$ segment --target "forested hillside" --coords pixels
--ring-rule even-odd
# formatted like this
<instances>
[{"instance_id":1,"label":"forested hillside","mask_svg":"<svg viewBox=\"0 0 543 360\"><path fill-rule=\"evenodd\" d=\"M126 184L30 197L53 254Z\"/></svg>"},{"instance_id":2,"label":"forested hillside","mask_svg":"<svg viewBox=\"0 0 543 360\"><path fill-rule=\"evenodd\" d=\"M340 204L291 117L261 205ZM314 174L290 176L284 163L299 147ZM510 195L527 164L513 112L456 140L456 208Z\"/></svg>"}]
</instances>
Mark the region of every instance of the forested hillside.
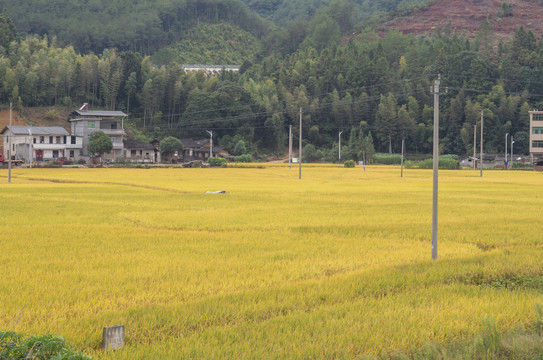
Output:
<instances>
[{"instance_id":1,"label":"forested hillside","mask_svg":"<svg viewBox=\"0 0 543 360\"><path fill-rule=\"evenodd\" d=\"M303 113L303 139L313 160L323 159L332 160L336 157L339 131L344 131L344 158L358 159L362 144L372 140L377 151L399 151L401 139L405 137L408 152L429 153L431 149L433 100L428 88L439 73L449 92L441 98L441 125L442 149L444 153L464 154L472 152L473 129L483 110L485 121L485 149L489 152L502 152L505 132L515 135L515 151L527 152L528 110L543 107L543 43L531 32L520 27L508 41L495 38L491 24L483 23L476 35L439 32L431 36L403 35L394 29L383 34L367 28L342 45L342 35L348 32L344 20L352 3L343 0L340 12L333 6L322 7L309 22L296 22L285 28L273 28L261 38L262 48L255 42L254 54L243 62L239 73L226 73L211 78L201 73L186 74L176 62L161 67L138 52L107 49L97 54L79 52L71 46L62 47L50 39L38 36L17 39L6 13L2 17L0 60L0 101L13 101L17 107L66 105L74 107L88 101L92 108L118 109L130 113L128 124L139 138L160 138L168 135L202 137L212 128L220 143L228 147L242 139L253 152L280 153L285 151L289 124L298 135L297 125L300 107ZM232 23L226 25L204 25L203 31L191 30L198 44L211 41L208 35L222 28L224 33L241 34ZM174 56L201 56L202 49L178 46L169 49Z\"/></svg>"},{"instance_id":2,"label":"forested hillside","mask_svg":"<svg viewBox=\"0 0 543 360\"><path fill-rule=\"evenodd\" d=\"M248 10L245 4L238 0L163 0L159 2L146 0L32 0L24 1L0 0L0 9L7 9L20 33L56 36L59 44L63 46L72 45L77 51L101 53L105 48L116 48L120 50L128 50L148 55L183 38L183 32L202 23L219 23L224 22L235 25L259 38L265 34L269 26L262 18Z\"/></svg>"},{"instance_id":3,"label":"forested hillside","mask_svg":"<svg viewBox=\"0 0 543 360\"><path fill-rule=\"evenodd\" d=\"M181 64L241 64L247 61L255 61L257 55L262 53L262 45L261 41L250 33L230 24L224 23L218 24L202 24L184 32L184 39L159 50L151 56L152 63L160 65L167 65L173 62Z\"/></svg>"},{"instance_id":4,"label":"forested hillside","mask_svg":"<svg viewBox=\"0 0 543 360\"><path fill-rule=\"evenodd\" d=\"M249 7L252 10L264 17L272 20L280 26L287 26L294 21L299 20L309 21L315 15L319 9L326 7L330 7L334 13L344 8L346 2L349 4L349 14L353 23L358 23L371 17L381 15L393 11L398 11L404 13L423 7L430 2L427 0L392 0L380 1L358 0L349 1L337 0L243 0Z\"/></svg>"}]
</instances>

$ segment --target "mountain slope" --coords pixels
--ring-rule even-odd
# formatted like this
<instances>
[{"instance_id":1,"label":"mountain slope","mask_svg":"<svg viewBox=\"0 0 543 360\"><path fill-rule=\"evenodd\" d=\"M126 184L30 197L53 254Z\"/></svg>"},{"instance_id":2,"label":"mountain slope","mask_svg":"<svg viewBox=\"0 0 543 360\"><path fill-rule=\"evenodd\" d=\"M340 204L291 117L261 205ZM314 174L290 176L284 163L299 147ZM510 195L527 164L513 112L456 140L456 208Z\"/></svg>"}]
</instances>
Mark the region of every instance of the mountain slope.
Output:
<instances>
[{"instance_id":1,"label":"mountain slope","mask_svg":"<svg viewBox=\"0 0 543 360\"><path fill-rule=\"evenodd\" d=\"M389 20L379 25L378 30L385 31L391 29L396 29L404 33L411 33L416 35L433 33L447 28L451 31L465 32L469 35L478 31L484 21L488 20L497 38L510 38L521 25L527 30L531 30L537 37L543 33L543 24L540 20L543 15L543 6L534 1L522 0L509 0L505 2L498 0L443 0L429 5L425 10Z\"/></svg>"},{"instance_id":2,"label":"mountain slope","mask_svg":"<svg viewBox=\"0 0 543 360\"><path fill-rule=\"evenodd\" d=\"M91 52L100 53L107 48L116 48L120 50L130 50L146 54L151 54L162 47L169 45L177 40L180 33L203 23L229 23L260 37L266 34L270 24L255 13L251 12L241 0L163 0L159 1L139 0L28 0L24 1L0 0L0 9L5 8L13 20L19 33L56 36L60 45L73 45L77 51L86 53Z\"/></svg>"},{"instance_id":3,"label":"mountain slope","mask_svg":"<svg viewBox=\"0 0 543 360\"><path fill-rule=\"evenodd\" d=\"M261 44L259 40L250 33L230 24L223 23L221 24L203 24L184 32L178 42L160 50L152 56L153 63L159 65L167 65L174 61L180 64L241 64L245 61L254 61L255 55L261 51Z\"/></svg>"}]
</instances>

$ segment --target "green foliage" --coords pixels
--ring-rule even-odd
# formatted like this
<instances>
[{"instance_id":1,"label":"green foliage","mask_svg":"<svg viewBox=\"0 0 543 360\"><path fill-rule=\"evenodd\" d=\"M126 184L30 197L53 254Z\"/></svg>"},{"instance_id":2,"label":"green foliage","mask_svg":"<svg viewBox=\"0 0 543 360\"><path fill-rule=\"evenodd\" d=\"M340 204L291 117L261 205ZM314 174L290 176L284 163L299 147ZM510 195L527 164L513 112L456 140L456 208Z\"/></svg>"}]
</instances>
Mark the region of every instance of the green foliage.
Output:
<instances>
[{"instance_id":1,"label":"green foliage","mask_svg":"<svg viewBox=\"0 0 543 360\"><path fill-rule=\"evenodd\" d=\"M355 166L355 162L352 160L348 160L344 162L344 167L347 168L354 168Z\"/></svg>"},{"instance_id":2,"label":"green foliage","mask_svg":"<svg viewBox=\"0 0 543 360\"><path fill-rule=\"evenodd\" d=\"M308 144L304 146L302 154L303 158L303 162L307 162L309 163L316 162L320 160L322 156L322 154L318 152L314 145L310 144Z\"/></svg>"},{"instance_id":3,"label":"green foliage","mask_svg":"<svg viewBox=\"0 0 543 360\"><path fill-rule=\"evenodd\" d=\"M461 168L460 163L456 155L444 155L439 157L438 164L438 168L441 169L455 170ZM405 162L405 166L408 168L433 169L433 159L432 158L419 161L409 161Z\"/></svg>"},{"instance_id":4,"label":"green foliage","mask_svg":"<svg viewBox=\"0 0 543 360\"><path fill-rule=\"evenodd\" d=\"M536 306L536 329L539 336L543 336L543 305L539 303L537 303Z\"/></svg>"},{"instance_id":5,"label":"green foliage","mask_svg":"<svg viewBox=\"0 0 543 360\"><path fill-rule=\"evenodd\" d=\"M233 149L232 152L233 155L240 156L246 154L247 150L246 148L245 141L241 139L236 143L236 144Z\"/></svg>"},{"instance_id":6,"label":"green foliage","mask_svg":"<svg viewBox=\"0 0 543 360\"><path fill-rule=\"evenodd\" d=\"M239 0L189 0L182 2L164 1L151 9L148 3L137 0L133 3L133 13L146 13L139 26L147 24L157 11L161 30L154 33L155 23L142 34L141 29L128 35L133 24L128 24L125 35L146 37L118 48L130 48L139 52L106 50L99 54L78 54L73 47L58 47L59 39L37 36L11 42L9 49L0 50L0 102L14 101L17 107L78 104L88 100L90 107L131 111L125 125L136 129L150 139L171 136L196 139L203 136L204 126L213 129L221 145L234 155L262 152L286 153L288 124L298 124L296 109L303 108L303 141L316 147L316 156L333 162L338 130L351 131L341 155L346 159L369 161L374 152L399 152L403 137L407 153L431 153L433 104L427 91L434 73L451 74L442 80L451 90L442 103L443 120L440 131L442 152L458 154L472 153L474 125L478 128L481 110L485 115L485 152L504 153L503 134L515 134L515 153L525 153L529 144L528 111L541 105L541 100L528 94L543 93L543 84L532 80L543 75L543 53L534 34L521 28L517 30L513 40L503 42L498 50L488 45L494 43L492 29L485 23L474 40L460 35L441 34L433 37L415 37L392 30L383 36L370 29L358 32L344 45L338 44L339 35L356 25L358 7L373 8L370 4L359 4L344 0L313 2L249 1L251 6L265 8L272 14L284 7L308 5L313 15L308 22L297 21L283 29L272 28L251 15ZM223 73L213 76L202 73L187 73L174 60L181 62L194 60L243 61L243 71ZM76 45L85 48L95 41L115 44L104 39L124 35L113 32L101 36L107 24L93 32L88 29ZM33 13L26 3L0 1L19 20L22 8ZM152 58L142 56L140 47L162 47L159 37L170 46ZM83 17L81 29L96 15L87 13L60 19L60 23ZM37 25L42 16L55 10L40 3L35 6L42 11L32 24ZM65 4L63 16L71 13L78 0ZM483 91L471 93L454 90L463 86ZM397 1L379 4L384 8L395 8ZM245 150L235 149L240 140L244 140ZM110 3L96 9L97 13L110 8ZM512 80L499 85L499 77ZM117 14L116 23L126 14ZM126 0L112 0L111 5ZM155 61L169 65L156 66Z\"/></svg>"},{"instance_id":7,"label":"green foliage","mask_svg":"<svg viewBox=\"0 0 543 360\"><path fill-rule=\"evenodd\" d=\"M56 36L61 44L71 44L80 51L100 53L108 47L150 54L162 47L172 44L185 31L202 23L211 23L215 24L225 22L239 27L259 37L265 35L269 26L264 20L254 13L250 12L240 0L188 0L184 1L166 0L157 3L144 0L118 0L91 2L76 0L53 4L49 1L37 1L23 2L7 0L0 0L0 8L7 8L20 32L34 34Z\"/></svg>"},{"instance_id":8,"label":"green foliage","mask_svg":"<svg viewBox=\"0 0 543 360\"><path fill-rule=\"evenodd\" d=\"M377 153L373 155L373 161L378 164L389 165L400 165L401 163L401 155L399 154L391 154Z\"/></svg>"},{"instance_id":9,"label":"green foliage","mask_svg":"<svg viewBox=\"0 0 543 360\"><path fill-rule=\"evenodd\" d=\"M249 154L246 154L238 156L233 156L230 158L232 162L241 163L248 163L252 161L252 156Z\"/></svg>"},{"instance_id":10,"label":"green foliage","mask_svg":"<svg viewBox=\"0 0 543 360\"><path fill-rule=\"evenodd\" d=\"M0 46L5 49L9 48L11 42L16 39L17 33L15 26L11 18L5 8L0 15Z\"/></svg>"},{"instance_id":11,"label":"green foliage","mask_svg":"<svg viewBox=\"0 0 543 360\"><path fill-rule=\"evenodd\" d=\"M0 359L21 360L29 359L44 360L91 360L92 358L75 351L67 343L63 338L59 336L49 335L26 337L11 331L0 332Z\"/></svg>"},{"instance_id":12,"label":"green foliage","mask_svg":"<svg viewBox=\"0 0 543 360\"><path fill-rule=\"evenodd\" d=\"M240 65L245 61L254 61L257 54L262 51L262 46L258 38L249 32L231 24L225 23L218 24L202 24L196 27L186 30L179 42L163 48L156 52L152 57L153 63L161 65L168 65L174 62L181 64L236 64Z\"/></svg>"},{"instance_id":13,"label":"green foliage","mask_svg":"<svg viewBox=\"0 0 543 360\"><path fill-rule=\"evenodd\" d=\"M225 167L226 165L226 159L222 158L212 157L208 159L208 162L211 167Z\"/></svg>"},{"instance_id":14,"label":"green foliage","mask_svg":"<svg viewBox=\"0 0 543 360\"><path fill-rule=\"evenodd\" d=\"M59 117L59 113L54 109L50 109L52 110L48 110L45 114L45 118L49 120L54 120L58 118Z\"/></svg>"},{"instance_id":15,"label":"green foliage","mask_svg":"<svg viewBox=\"0 0 543 360\"><path fill-rule=\"evenodd\" d=\"M172 136L169 136L160 141L160 149L161 153L168 154L172 154L177 151L178 152L183 151L184 147L181 141L177 138Z\"/></svg>"},{"instance_id":16,"label":"green foliage","mask_svg":"<svg viewBox=\"0 0 543 360\"><path fill-rule=\"evenodd\" d=\"M87 149L89 153L95 156L100 156L105 153L110 153L113 148L112 142L109 136L107 136L102 130L91 133L88 137L89 141L87 145Z\"/></svg>"}]
</instances>

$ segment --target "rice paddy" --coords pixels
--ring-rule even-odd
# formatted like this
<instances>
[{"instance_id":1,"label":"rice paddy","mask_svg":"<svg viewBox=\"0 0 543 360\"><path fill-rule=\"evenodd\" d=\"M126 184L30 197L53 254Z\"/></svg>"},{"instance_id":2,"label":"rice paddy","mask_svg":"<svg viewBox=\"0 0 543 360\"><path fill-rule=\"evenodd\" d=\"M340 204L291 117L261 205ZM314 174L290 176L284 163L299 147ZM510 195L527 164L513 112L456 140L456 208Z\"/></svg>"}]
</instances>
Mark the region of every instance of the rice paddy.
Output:
<instances>
[{"instance_id":1,"label":"rice paddy","mask_svg":"<svg viewBox=\"0 0 543 360\"><path fill-rule=\"evenodd\" d=\"M481 179L477 170L440 171L439 206L439 260L431 261L432 171L406 170L402 179L398 167L345 168L337 166L304 166L301 181L296 167L266 164L263 168L183 169L15 169L8 185L7 170L0 170L0 268L0 328L30 334L57 333L96 359L263 358L364 358L397 351L408 352L427 343L446 344L471 338L480 331L485 318L495 318L500 332L534 325L536 303L543 303L543 224L541 220L543 175L535 172L487 171ZM125 348L109 353L100 349L103 326L126 325ZM227 194L205 194L222 189Z\"/></svg>"}]
</instances>

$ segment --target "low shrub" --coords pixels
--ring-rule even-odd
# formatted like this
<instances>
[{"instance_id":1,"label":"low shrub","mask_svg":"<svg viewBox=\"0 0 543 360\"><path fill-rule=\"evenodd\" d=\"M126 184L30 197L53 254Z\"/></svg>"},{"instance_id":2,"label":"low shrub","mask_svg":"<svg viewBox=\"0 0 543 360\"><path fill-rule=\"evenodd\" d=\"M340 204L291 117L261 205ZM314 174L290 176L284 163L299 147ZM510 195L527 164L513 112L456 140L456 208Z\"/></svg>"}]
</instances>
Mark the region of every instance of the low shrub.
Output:
<instances>
[{"instance_id":1,"label":"low shrub","mask_svg":"<svg viewBox=\"0 0 543 360\"><path fill-rule=\"evenodd\" d=\"M439 157L438 168L441 169L446 169L453 170L460 169L460 161L447 156L443 157L441 156ZM404 164L406 168L433 169L433 159L427 159L422 161L406 161Z\"/></svg>"},{"instance_id":2,"label":"low shrub","mask_svg":"<svg viewBox=\"0 0 543 360\"><path fill-rule=\"evenodd\" d=\"M354 168L355 166L355 162L352 160L348 160L344 162L344 167L347 168Z\"/></svg>"},{"instance_id":3,"label":"low shrub","mask_svg":"<svg viewBox=\"0 0 543 360\"><path fill-rule=\"evenodd\" d=\"M252 156L249 154L243 154L245 155L235 156L231 157L231 161L234 162L240 162L247 163L252 161Z\"/></svg>"},{"instance_id":4,"label":"low shrub","mask_svg":"<svg viewBox=\"0 0 543 360\"><path fill-rule=\"evenodd\" d=\"M222 158L212 157L208 159L208 162L211 167L222 167L226 165L226 159Z\"/></svg>"},{"instance_id":5,"label":"low shrub","mask_svg":"<svg viewBox=\"0 0 543 360\"><path fill-rule=\"evenodd\" d=\"M27 337L8 330L7 332L0 332L0 359L20 360L27 359L37 359L44 360L48 359L63 360L92 360L92 358L83 354L74 351L68 343L61 336L47 335Z\"/></svg>"},{"instance_id":6,"label":"low shrub","mask_svg":"<svg viewBox=\"0 0 543 360\"><path fill-rule=\"evenodd\" d=\"M401 162L401 155L399 154L391 154L377 153L373 155L373 159L374 163L378 164L389 165L399 165Z\"/></svg>"}]
</instances>

